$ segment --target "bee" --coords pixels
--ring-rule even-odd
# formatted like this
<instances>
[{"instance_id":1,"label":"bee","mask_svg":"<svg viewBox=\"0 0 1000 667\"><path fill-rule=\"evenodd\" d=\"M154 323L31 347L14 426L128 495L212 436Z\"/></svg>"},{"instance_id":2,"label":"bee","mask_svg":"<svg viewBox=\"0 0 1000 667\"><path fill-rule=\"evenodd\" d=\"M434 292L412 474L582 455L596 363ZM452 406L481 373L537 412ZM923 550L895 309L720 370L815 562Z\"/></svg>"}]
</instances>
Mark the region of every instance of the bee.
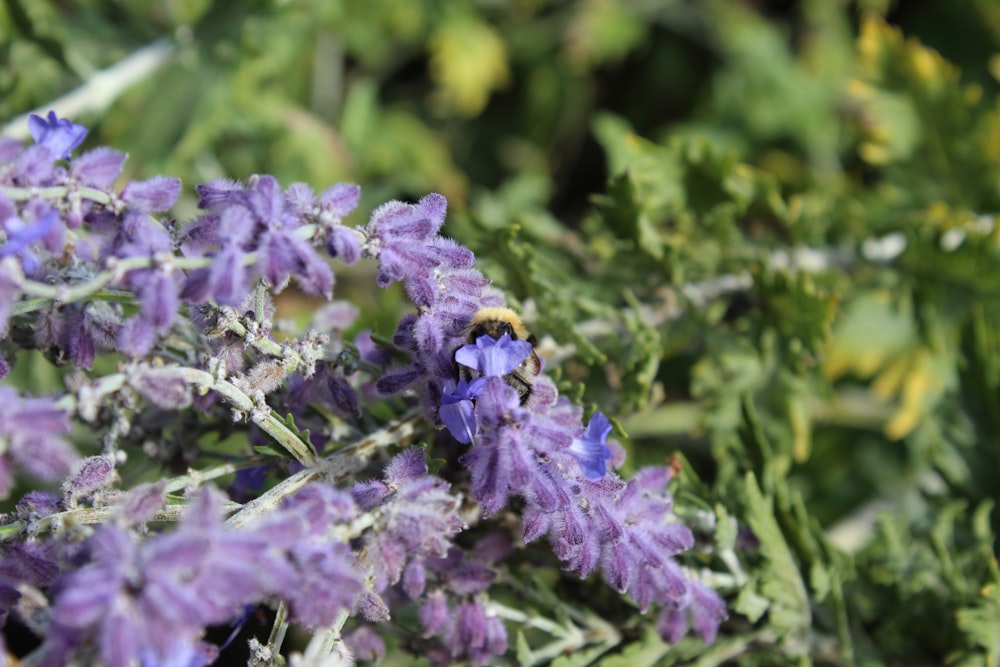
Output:
<instances>
[{"instance_id":1,"label":"bee","mask_svg":"<svg viewBox=\"0 0 1000 667\"><path fill-rule=\"evenodd\" d=\"M498 341L504 334L509 335L512 340L523 340L531 344L532 350L522 363L510 373L504 376L505 382L517 391L522 405L528 404L532 396L534 377L541 373L542 363L534 350L537 340L534 335L529 334L519 315L511 309L503 307L486 307L481 309L473 316L464 332L467 343L473 345L480 336L487 335ZM476 377L478 372L456 363L463 380L470 381Z\"/></svg>"}]
</instances>

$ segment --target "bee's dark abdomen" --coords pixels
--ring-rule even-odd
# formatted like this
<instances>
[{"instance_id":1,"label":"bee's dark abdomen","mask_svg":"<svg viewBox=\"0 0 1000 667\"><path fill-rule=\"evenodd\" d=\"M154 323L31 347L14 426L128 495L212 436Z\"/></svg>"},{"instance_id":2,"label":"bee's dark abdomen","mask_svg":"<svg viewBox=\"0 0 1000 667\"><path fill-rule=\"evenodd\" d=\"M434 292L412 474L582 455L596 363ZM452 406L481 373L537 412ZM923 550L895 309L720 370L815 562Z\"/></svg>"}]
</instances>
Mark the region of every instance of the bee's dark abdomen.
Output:
<instances>
[{"instance_id":1,"label":"bee's dark abdomen","mask_svg":"<svg viewBox=\"0 0 1000 667\"><path fill-rule=\"evenodd\" d=\"M517 373L514 373L504 376L504 381L518 392L520 405L524 406L530 399L533 392L533 386L531 382L526 380Z\"/></svg>"}]
</instances>

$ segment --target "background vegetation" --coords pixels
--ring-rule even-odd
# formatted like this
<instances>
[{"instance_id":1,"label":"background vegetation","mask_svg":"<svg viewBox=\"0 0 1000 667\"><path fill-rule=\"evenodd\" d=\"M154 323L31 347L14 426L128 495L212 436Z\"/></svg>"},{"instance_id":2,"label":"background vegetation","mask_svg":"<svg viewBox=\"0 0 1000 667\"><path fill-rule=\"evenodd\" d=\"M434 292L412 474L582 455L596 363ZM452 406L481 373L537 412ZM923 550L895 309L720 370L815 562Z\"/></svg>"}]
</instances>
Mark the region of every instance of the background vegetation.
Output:
<instances>
[{"instance_id":1,"label":"background vegetation","mask_svg":"<svg viewBox=\"0 0 1000 667\"><path fill-rule=\"evenodd\" d=\"M186 0L131 2L5 0L0 9L0 112L7 133L24 132L18 116L78 88L82 94L56 110L93 128L87 143L128 151L130 176L180 175L191 211L195 183L272 172L284 185L301 179L319 190L340 179L363 186L360 221L386 199L444 193L452 206L446 231L476 251L480 267L523 311L564 391L618 419L632 467L671 459L682 470L676 491L682 510L716 520L715 547L741 554L726 594L732 614L714 648L689 639L671 650L639 625L608 664L674 664L682 660L757 665L807 664L1000 665L1000 590L994 549L1000 456L1000 105L1000 6L988 0L913 1L591 0L217 2ZM376 291L367 267L337 276L340 294L364 305L360 325L389 336L405 305L401 293ZM151 52L160 65L121 90L100 71ZM288 317L307 317L311 302L287 294L280 306Z\"/></svg>"}]
</instances>

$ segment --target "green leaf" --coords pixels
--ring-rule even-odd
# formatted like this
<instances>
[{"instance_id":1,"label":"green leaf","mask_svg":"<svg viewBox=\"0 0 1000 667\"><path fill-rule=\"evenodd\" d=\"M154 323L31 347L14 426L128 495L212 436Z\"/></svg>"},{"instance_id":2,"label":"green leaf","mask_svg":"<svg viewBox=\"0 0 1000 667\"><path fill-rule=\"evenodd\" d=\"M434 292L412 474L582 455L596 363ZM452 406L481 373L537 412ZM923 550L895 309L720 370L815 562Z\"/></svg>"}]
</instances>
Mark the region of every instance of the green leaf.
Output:
<instances>
[{"instance_id":1,"label":"green leaf","mask_svg":"<svg viewBox=\"0 0 1000 667\"><path fill-rule=\"evenodd\" d=\"M809 597L796 562L783 532L775 519L772 501L763 496L753 473L746 473L745 480L746 519L760 545L760 552L764 559L763 567L757 572L757 585L760 595L768 601L768 620L771 627L790 650L804 650L807 645L806 639L812 622Z\"/></svg>"},{"instance_id":2,"label":"green leaf","mask_svg":"<svg viewBox=\"0 0 1000 667\"><path fill-rule=\"evenodd\" d=\"M516 645L515 652L518 664L525 665L533 664L532 652L524 633L521 629L518 629L516 636Z\"/></svg>"},{"instance_id":3,"label":"green leaf","mask_svg":"<svg viewBox=\"0 0 1000 667\"><path fill-rule=\"evenodd\" d=\"M671 650L671 646L662 640L653 628L648 628L640 638L625 645L620 653L606 658L601 661L601 667L651 667L660 663Z\"/></svg>"},{"instance_id":4,"label":"green leaf","mask_svg":"<svg viewBox=\"0 0 1000 667\"><path fill-rule=\"evenodd\" d=\"M598 645L589 647L559 656L550 662L551 667L584 667L587 665L597 664L597 661L612 647L607 645ZM601 659L600 664L604 665L605 661Z\"/></svg>"},{"instance_id":5,"label":"green leaf","mask_svg":"<svg viewBox=\"0 0 1000 667\"><path fill-rule=\"evenodd\" d=\"M283 458L292 458L288 451L281 447L273 445L253 445L253 451L259 454Z\"/></svg>"},{"instance_id":6,"label":"green leaf","mask_svg":"<svg viewBox=\"0 0 1000 667\"><path fill-rule=\"evenodd\" d=\"M959 610L957 614L959 628L963 631L971 642L985 651L985 664L995 667L1000 664L1000 587L995 581L983 588L980 598L975 605Z\"/></svg>"},{"instance_id":7,"label":"green leaf","mask_svg":"<svg viewBox=\"0 0 1000 667\"><path fill-rule=\"evenodd\" d=\"M756 592L753 586L745 586L740 591L732 607L735 612L745 616L750 623L757 623L764 615L768 610L770 606L770 600Z\"/></svg>"},{"instance_id":8,"label":"green leaf","mask_svg":"<svg viewBox=\"0 0 1000 667\"><path fill-rule=\"evenodd\" d=\"M811 357L819 355L830 334L830 327L836 313L839 298L818 285L813 277L804 272L793 273L785 270L761 270L754 275L754 287L763 311L762 322L776 330L789 351L798 358L805 354Z\"/></svg>"}]
</instances>

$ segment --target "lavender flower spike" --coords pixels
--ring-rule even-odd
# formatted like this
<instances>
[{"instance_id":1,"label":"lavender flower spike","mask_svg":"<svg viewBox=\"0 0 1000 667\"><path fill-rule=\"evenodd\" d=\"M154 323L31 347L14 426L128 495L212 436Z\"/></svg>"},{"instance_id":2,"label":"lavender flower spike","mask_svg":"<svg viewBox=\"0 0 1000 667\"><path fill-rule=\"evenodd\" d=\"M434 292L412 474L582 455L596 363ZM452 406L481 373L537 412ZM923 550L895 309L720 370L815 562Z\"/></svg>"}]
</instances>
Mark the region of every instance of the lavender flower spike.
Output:
<instances>
[{"instance_id":1,"label":"lavender flower spike","mask_svg":"<svg viewBox=\"0 0 1000 667\"><path fill-rule=\"evenodd\" d=\"M470 476L470 490L486 518L498 514L513 498L520 500L525 543L547 536L564 570L585 577L599 568L612 588L630 596L644 612L653 604L666 613L660 631L666 638L693 628L706 641L712 641L726 608L715 592L693 580L673 557L695 545L692 532L673 516L669 469L646 468L627 483L608 468L614 453L607 440L612 428L607 418L598 411L585 428L581 425L582 410L558 394L552 381L540 374L533 379L533 401L522 406L517 391L501 379L516 369L531 352L530 342L480 336L472 346L463 340L472 317L483 307L503 305L501 296L487 289L488 281L473 269L471 252L437 234L445 209L439 196L428 196L415 206L393 201L376 210L364 231L366 255L379 259L377 282L382 286L400 280L419 312L402 320L393 339L399 350L410 355L410 364L389 369L379 382L380 389L412 387L419 392L428 416L444 426L458 441L472 445L460 459ZM476 649L486 647L464 634L465 630L442 621L441 606L430 599L420 612L427 632L445 632L460 644L467 644L472 661L484 660L489 651L477 656ZM455 363L471 369L480 375L474 383L456 384ZM488 633L481 622L465 628L481 639ZM422 588L416 575L412 589Z\"/></svg>"}]
</instances>

